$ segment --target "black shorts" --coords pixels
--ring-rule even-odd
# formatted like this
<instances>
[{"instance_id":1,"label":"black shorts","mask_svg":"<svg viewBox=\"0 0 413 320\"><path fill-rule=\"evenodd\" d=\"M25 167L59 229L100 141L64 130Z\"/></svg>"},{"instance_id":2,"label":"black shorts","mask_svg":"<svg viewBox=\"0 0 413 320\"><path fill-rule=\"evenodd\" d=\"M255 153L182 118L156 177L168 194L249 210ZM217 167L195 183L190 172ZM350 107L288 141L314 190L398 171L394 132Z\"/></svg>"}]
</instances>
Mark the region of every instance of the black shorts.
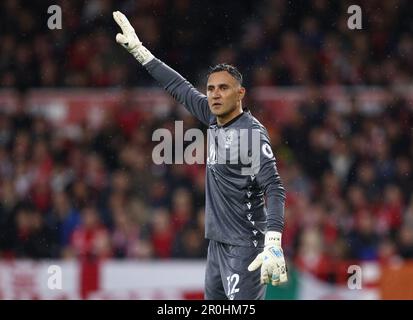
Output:
<instances>
[{"instance_id":1,"label":"black shorts","mask_svg":"<svg viewBox=\"0 0 413 320\"><path fill-rule=\"evenodd\" d=\"M247 269L249 265L264 248L247 247L243 247L226 244L210 240L208 250L207 263L205 275L205 300L261 300L265 298L266 286L260 284L260 268L251 272Z\"/></svg>"}]
</instances>

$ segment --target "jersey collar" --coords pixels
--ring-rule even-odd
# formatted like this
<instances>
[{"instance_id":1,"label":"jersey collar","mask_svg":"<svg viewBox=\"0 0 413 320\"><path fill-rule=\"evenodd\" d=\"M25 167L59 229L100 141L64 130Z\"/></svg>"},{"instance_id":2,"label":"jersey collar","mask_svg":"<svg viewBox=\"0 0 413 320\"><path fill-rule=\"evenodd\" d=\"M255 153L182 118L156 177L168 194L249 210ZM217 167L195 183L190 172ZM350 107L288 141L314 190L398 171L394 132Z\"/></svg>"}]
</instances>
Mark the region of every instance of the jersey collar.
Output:
<instances>
[{"instance_id":1,"label":"jersey collar","mask_svg":"<svg viewBox=\"0 0 413 320\"><path fill-rule=\"evenodd\" d=\"M216 118L215 121L210 125L214 125L220 128L225 128L236 122L239 119L245 114L250 112L248 108L244 108L242 113L241 113L222 126L218 126Z\"/></svg>"}]
</instances>

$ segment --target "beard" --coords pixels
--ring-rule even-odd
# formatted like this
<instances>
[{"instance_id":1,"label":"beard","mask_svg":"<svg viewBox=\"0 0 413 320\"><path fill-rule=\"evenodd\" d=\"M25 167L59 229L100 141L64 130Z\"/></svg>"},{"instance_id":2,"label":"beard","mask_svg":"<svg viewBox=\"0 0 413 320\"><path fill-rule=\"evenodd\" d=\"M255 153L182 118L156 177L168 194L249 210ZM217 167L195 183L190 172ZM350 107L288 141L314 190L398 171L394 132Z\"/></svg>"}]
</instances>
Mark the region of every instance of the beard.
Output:
<instances>
[{"instance_id":1,"label":"beard","mask_svg":"<svg viewBox=\"0 0 413 320\"><path fill-rule=\"evenodd\" d=\"M214 116L224 117L227 116L232 113L238 108L236 107L238 106L234 105L230 107L226 107L222 106L216 109L212 107L210 108L211 112Z\"/></svg>"}]
</instances>

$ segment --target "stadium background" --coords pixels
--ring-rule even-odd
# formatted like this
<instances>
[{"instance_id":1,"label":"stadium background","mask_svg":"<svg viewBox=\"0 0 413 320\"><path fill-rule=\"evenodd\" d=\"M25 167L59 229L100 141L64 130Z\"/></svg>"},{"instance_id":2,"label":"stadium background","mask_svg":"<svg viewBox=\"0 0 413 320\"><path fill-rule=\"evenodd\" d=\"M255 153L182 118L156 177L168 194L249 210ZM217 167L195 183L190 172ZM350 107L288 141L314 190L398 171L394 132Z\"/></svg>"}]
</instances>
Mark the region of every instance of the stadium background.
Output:
<instances>
[{"instance_id":1,"label":"stadium background","mask_svg":"<svg viewBox=\"0 0 413 320\"><path fill-rule=\"evenodd\" d=\"M203 239L204 197L204 167L200 165L153 165L151 133L158 128L174 129L174 120L184 120L184 128L201 127L200 123L174 102L114 40L117 30L111 14L113 10L121 10L129 17L141 40L159 58L174 68L203 91L207 68L219 62L233 63L239 67L246 81L248 105L256 117L268 128L281 176L287 190L286 217L283 245L290 271L290 281L285 287L269 289L267 299L372 299L413 298L413 267L409 261L413 256L412 100L413 48L413 6L411 1L207 1L172 0L134 1L32 1L6 0L0 4L0 298L7 299L163 299L201 299L207 242ZM47 25L47 7L54 4L62 6L62 30L48 30ZM362 30L349 30L347 7L358 3L362 9ZM50 290L47 286L50 264L62 267L63 290ZM362 269L362 290L350 290L347 285L349 265L359 265Z\"/></svg>"}]
</instances>

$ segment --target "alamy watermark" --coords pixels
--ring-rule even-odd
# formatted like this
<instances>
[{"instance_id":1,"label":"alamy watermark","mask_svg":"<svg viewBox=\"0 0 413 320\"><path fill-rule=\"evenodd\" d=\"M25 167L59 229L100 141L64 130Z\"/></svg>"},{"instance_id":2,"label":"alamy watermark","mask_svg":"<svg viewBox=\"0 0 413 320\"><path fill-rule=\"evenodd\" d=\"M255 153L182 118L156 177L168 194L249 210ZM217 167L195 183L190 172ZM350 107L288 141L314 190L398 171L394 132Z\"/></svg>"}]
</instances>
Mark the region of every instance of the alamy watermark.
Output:
<instances>
[{"instance_id":1,"label":"alamy watermark","mask_svg":"<svg viewBox=\"0 0 413 320\"><path fill-rule=\"evenodd\" d=\"M47 25L50 30L61 29L62 29L62 10L60 6L58 5L52 5L48 7L47 13L52 15L48 18Z\"/></svg>"},{"instance_id":2,"label":"alamy watermark","mask_svg":"<svg viewBox=\"0 0 413 320\"><path fill-rule=\"evenodd\" d=\"M62 8L58 5L54 4L49 6L47 10L47 13L52 15L48 18L47 25L50 30L62 29ZM350 5L347 10L347 13L352 15L347 19L347 24L348 28L352 30L356 29L361 30L362 28L362 8L358 5Z\"/></svg>"},{"instance_id":3,"label":"alamy watermark","mask_svg":"<svg viewBox=\"0 0 413 320\"><path fill-rule=\"evenodd\" d=\"M47 273L49 274L47 282L47 287L51 290L62 290L62 270L60 266L56 265L50 265L48 268Z\"/></svg>"},{"instance_id":4,"label":"alamy watermark","mask_svg":"<svg viewBox=\"0 0 413 320\"><path fill-rule=\"evenodd\" d=\"M261 155L272 159L273 155L270 145L267 143L262 143L260 130L256 129L211 128L207 130L207 154L205 158L204 153L204 134L202 130L193 128L188 130L184 133L183 126L183 121L175 121L174 130L174 137L170 130L163 128L158 129L153 132L152 141L159 142L153 149L152 154L152 159L155 164L204 164L206 158L206 164L212 166L217 164L240 165L241 175L252 175L258 173L260 168ZM184 142L191 142L185 148L184 147Z\"/></svg>"},{"instance_id":5,"label":"alamy watermark","mask_svg":"<svg viewBox=\"0 0 413 320\"><path fill-rule=\"evenodd\" d=\"M350 30L352 30L356 29L361 30L362 28L362 11L360 6L356 5L352 5L348 7L347 13L352 14L348 19L347 21L347 25Z\"/></svg>"},{"instance_id":6,"label":"alamy watermark","mask_svg":"<svg viewBox=\"0 0 413 320\"><path fill-rule=\"evenodd\" d=\"M347 281L347 285L349 289L354 290L361 290L362 288L362 270L360 266L358 265L351 265L348 267L347 274L351 274L348 279Z\"/></svg>"}]
</instances>

